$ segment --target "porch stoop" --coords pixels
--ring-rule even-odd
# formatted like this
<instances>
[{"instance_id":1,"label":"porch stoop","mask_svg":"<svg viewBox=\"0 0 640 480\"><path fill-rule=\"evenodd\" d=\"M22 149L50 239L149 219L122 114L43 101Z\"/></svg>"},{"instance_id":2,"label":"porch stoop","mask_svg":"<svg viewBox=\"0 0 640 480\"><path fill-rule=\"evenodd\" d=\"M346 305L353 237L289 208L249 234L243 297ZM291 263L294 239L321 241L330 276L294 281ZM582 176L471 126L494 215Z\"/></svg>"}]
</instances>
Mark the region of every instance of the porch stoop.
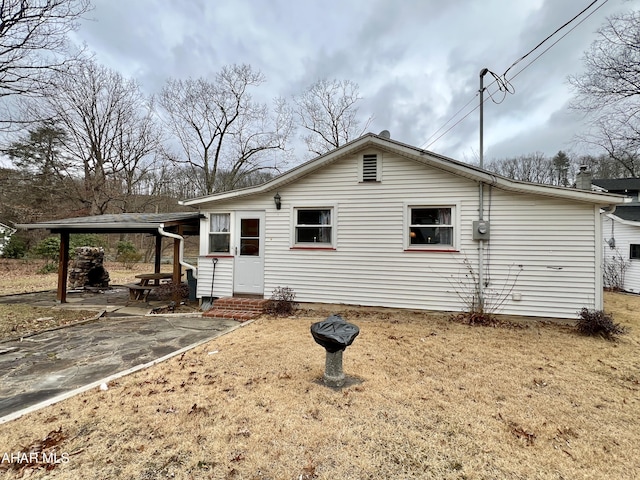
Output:
<instances>
[{"instance_id":1,"label":"porch stoop","mask_svg":"<svg viewBox=\"0 0 640 480\"><path fill-rule=\"evenodd\" d=\"M263 314L266 305L269 300L263 299L232 297L224 297L215 300L211 309L201 314L205 317L233 319L242 322L253 319Z\"/></svg>"}]
</instances>

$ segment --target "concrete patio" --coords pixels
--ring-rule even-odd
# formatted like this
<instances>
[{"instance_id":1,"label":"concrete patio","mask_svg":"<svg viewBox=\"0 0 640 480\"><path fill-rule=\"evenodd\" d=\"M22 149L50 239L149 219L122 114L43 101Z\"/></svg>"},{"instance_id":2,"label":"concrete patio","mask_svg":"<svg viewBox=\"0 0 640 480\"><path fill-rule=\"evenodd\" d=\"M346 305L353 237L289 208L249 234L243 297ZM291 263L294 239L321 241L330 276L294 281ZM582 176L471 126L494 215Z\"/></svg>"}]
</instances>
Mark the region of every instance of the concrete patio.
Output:
<instances>
[{"instance_id":1,"label":"concrete patio","mask_svg":"<svg viewBox=\"0 0 640 480\"><path fill-rule=\"evenodd\" d=\"M129 301L127 289L115 287L102 293L88 292L69 292L66 304L57 304L54 291L0 297L0 303L22 303L37 306L95 310L100 315L89 321L23 338L0 342L0 423L16 418L30 409L61 399L96 383L162 360L238 328L240 324L234 320L215 318L203 318L200 313L148 315L152 309L168 305L166 301L154 299L147 302Z\"/></svg>"}]
</instances>

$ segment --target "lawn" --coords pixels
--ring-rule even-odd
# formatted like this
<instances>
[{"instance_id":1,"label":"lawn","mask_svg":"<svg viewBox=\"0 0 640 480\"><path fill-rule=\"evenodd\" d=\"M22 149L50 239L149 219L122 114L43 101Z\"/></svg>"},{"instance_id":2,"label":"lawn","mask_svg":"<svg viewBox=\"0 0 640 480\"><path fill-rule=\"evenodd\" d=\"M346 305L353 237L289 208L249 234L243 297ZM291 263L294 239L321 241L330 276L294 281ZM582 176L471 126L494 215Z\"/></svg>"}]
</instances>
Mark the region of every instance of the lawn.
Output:
<instances>
[{"instance_id":1,"label":"lawn","mask_svg":"<svg viewBox=\"0 0 640 480\"><path fill-rule=\"evenodd\" d=\"M17 260L0 258L0 295L16 294L49 290L57 290L57 273L41 274L37 272L47 263L42 260ZM143 263L133 264L131 268L125 268L120 262L105 262L105 267L110 275L110 284L123 284L136 282L135 274L146 272L152 272L154 268L152 264ZM171 266L162 264L162 271L170 271Z\"/></svg>"},{"instance_id":2,"label":"lawn","mask_svg":"<svg viewBox=\"0 0 640 480\"><path fill-rule=\"evenodd\" d=\"M43 330L55 328L83 321L95 317L98 312L83 310L72 310L56 308L52 309L27 305L6 305L0 304L0 341L28 336ZM57 290L57 273L42 274L38 272L46 262L39 260L17 260L0 258L0 295L8 295L51 290ZM111 284L118 285L137 282L136 273L151 272L154 268L152 264L134 264L132 268L126 268L117 262L105 262L105 268L110 272ZM167 270L169 266L163 264L163 271Z\"/></svg>"},{"instance_id":3,"label":"lawn","mask_svg":"<svg viewBox=\"0 0 640 480\"><path fill-rule=\"evenodd\" d=\"M0 454L41 448L61 461L50 471L31 468L19 470L17 463L3 463L6 479L26 474L29 478L208 479L484 479L488 478L549 479L639 478L640 402L639 296L607 293L606 306L630 332L615 342L577 335L571 326L531 321L497 327L474 327L450 321L448 315L338 306L301 310L292 318L262 317L238 330L163 363L112 382L106 392L98 389L0 425ZM324 351L309 335L309 326L332 312L338 312L361 328L361 334L344 355L344 370L356 383L341 390L328 389L320 381L324 367Z\"/></svg>"}]
</instances>

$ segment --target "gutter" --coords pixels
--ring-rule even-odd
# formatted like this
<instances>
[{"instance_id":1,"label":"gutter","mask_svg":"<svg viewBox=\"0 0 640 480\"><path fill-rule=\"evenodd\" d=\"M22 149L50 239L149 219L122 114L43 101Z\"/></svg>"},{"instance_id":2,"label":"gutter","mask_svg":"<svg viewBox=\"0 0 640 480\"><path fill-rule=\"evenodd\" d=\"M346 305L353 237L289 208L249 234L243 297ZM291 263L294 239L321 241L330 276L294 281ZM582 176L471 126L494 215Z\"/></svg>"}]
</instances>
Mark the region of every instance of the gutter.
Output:
<instances>
[{"instance_id":1,"label":"gutter","mask_svg":"<svg viewBox=\"0 0 640 480\"><path fill-rule=\"evenodd\" d=\"M187 269L192 270L194 278L198 279L197 278L197 267L194 266L188 263L183 260L184 254L184 237L164 230L164 224L160 224L158 227L158 231L160 235L171 238L180 240L179 263Z\"/></svg>"}]
</instances>

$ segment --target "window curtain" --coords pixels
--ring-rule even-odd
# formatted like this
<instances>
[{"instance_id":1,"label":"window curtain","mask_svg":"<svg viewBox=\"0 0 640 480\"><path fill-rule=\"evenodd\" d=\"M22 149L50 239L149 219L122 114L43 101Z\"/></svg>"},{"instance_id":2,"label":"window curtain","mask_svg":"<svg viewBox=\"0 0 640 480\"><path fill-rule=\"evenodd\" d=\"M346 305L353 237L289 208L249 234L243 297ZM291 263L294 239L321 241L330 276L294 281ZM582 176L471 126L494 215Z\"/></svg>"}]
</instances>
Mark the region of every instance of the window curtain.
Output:
<instances>
[{"instance_id":1,"label":"window curtain","mask_svg":"<svg viewBox=\"0 0 640 480\"><path fill-rule=\"evenodd\" d=\"M210 232L230 232L230 214L215 214L210 216Z\"/></svg>"},{"instance_id":2,"label":"window curtain","mask_svg":"<svg viewBox=\"0 0 640 480\"><path fill-rule=\"evenodd\" d=\"M438 216L439 224L442 225L451 225L451 210L447 208L440 208L442 209L438 209Z\"/></svg>"},{"instance_id":3,"label":"window curtain","mask_svg":"<svg viewBox=\"0 0 640 480\"><path fill-rule=\"evenodd\" d=\"M453 227L441 227L436 229L437 231L437 236L439 236L439 243L444 244L452 245L452 235ZM438 209L438 219L440 225L451 225L451 209L446 208Z\"/></svg>"}]
</instances>

